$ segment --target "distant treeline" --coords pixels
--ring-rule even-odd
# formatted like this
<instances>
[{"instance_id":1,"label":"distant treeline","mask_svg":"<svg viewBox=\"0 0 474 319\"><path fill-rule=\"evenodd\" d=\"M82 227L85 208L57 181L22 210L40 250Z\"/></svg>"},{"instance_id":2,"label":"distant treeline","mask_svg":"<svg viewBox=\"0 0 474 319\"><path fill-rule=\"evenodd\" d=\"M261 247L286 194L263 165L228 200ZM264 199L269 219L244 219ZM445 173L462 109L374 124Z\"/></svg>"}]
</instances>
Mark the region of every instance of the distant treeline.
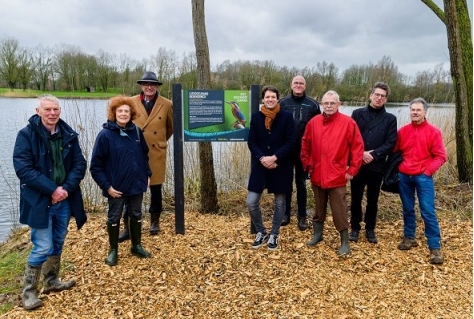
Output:
<instances>
[{"instance_id":1,"label":"distant treeline","mask_svg":"<svg viewBox=\"0 0 474 319\"><path fill-rule=\"evenodd\" d=\"M172 83L181 83L184 89L197 89L196 58L194 53L187 53L179 57L177 53L162 47L153 55L140 61L135 60L125 54L118 55L100 50L94 55L84 53L78 46L61 44L51 48L40 45L34 48L21 47L15 38L2 38L0 42L0 87L16 89L31 89L47 91L88 91L111 92L128 95L137 94L140 90L136 82L148 70L156 72L163 85L160 89L161 94L167 97L171 97ZM442 63L433 69L417 73L415 77L402 74L389 56L384 56L376 63L369 62L365 65L353 65L341 72L333 62L321 61L302 69L277 66L273 61L246 61L242 60L232 61L227 60L212 69L212 89L241 90L249 89L252 84L273 84L281 90L282 95L289 95L291 78L299 74L305 77L307 84L307 94L317 99L329 89L335 89L340 95L342 100L353 104L366 102L373 84L377 81L387 82L390 86L389 102L406 102L416 97L424 97L429 103L454 103L454 95L452 81L448 70L444 70Z\"/></svg>"}]
</instances>

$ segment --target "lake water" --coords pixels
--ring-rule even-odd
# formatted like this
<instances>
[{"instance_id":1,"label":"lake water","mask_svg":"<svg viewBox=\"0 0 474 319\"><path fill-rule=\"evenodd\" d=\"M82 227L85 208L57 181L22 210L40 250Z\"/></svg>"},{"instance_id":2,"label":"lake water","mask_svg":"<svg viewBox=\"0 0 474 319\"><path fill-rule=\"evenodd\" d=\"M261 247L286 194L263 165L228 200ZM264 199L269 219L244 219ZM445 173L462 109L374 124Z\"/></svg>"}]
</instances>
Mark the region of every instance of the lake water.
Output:
<instances>
[{"instance_id":1,"label":"lake water","mask_svg":"<svg viewBox=\"0 0 474 319\"><path fill-rule=\"evenodd\" d=\"M26 125L29 118L35 111L37 99L22 99L0 98L0 110L5 118L0 130L0 242L6 239L13 226L18 224L18 197L19 191L18 180L13 169L12 158L13 148L18 131ZM101 128L101 124L105 121L105 114L106 100L60 100L62 108L61 117L80 133L86 159L90 156L95 137ZM446 126L454 128L454 105L441 105L431 108L428 114L430 121L439 126ZM387 110L397 116L399 126L406 124L409 119L408 104L400 105L400 104L388 106ZM213 143L213 149L216 155L226 151L225 143L217 143ZM90 186L83 188L85 192L94 192L94 194L88 193L89 197L95 195L100 199L102 194ZM354 109L361 106L342 106L341 112L350 115ZM186 143L185 149L194 149L194 143ZM168 160L169 166L172 161L172 147ZM215 166L219 166L219 160L215 160ZM216 169L216 174L219 175L219 169ZM172 139L168 144L172 146ZM239 181L240 185L246 182ZM185 161L190 160L186 156ZM172 177L166 179L171 181ZM436 117L436 121L431 119Z\"/></svg>"}]
</instances>

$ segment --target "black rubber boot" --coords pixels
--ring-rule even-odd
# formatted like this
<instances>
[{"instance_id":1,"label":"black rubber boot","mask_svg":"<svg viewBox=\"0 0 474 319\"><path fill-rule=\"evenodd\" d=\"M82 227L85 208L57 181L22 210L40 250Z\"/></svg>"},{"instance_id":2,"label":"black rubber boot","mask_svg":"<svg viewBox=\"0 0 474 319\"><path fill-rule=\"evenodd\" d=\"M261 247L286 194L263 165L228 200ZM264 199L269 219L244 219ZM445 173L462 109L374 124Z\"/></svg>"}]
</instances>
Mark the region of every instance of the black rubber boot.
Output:
<instances>
[{"instance_id":1,"label":"black rubber boot","mask_svg":"<svg viewBox=\"0 0 474 319\"><path fill-rule=\"evenodd\" d=\"M337 255L341 256L346 255L350 253L350 249L348 235L348 230L346 229L340 231L341 241L341 245Z\"/></svg>"},{"instance_id":2,"label":"black rubber boot","mask_svg":"<svg viewBox=\"0 0 474 319\"><path fill-rule=\"evenodd\" d=\"M123 230L120 234L118 238L118 242L120 243L130 239L130 236L128 224L128 218L124 218L123 221L124 225L124 229Z\"/></svg>"},{"instance_id":3,"label":"black rubber boot","mask_svg":"<svg viewBox=\"0 0 474 319\"><path fill-rule=\"evenodd\" d=\"M313 229L314 231L313 238L305 244L309 245L307 246L314 246L323 240L323 233L324 223L320 222L313 222Z\"/></svg>"},{"instance_id":4,"label":"black rubber boot","mask_svg":"<svg viewBox=\"0 0 474 319\"><path fill-rule=\"evenodd\" d=\"M51 292L56 292L70 289L75 285L75 281L71 280L62 282L58 278L60 267L61 254L56 256L49 256L45 263L42 265L43 283L43 293L48 294Z\"/></svg>"},{"instance_id":5,"label":"black rubber boot","mask_svg":"<svg viewBox=\"0 0 474 319\"><path fill-rule=\"evenodd\" d=\"M107 258L105 259L105 263L110 266L113 266L117 264L118 258L118 250L119 234L119 230L120 226L119 223L114 224L107 222L107 229L109 240L109 250ZM128 231L128 226L127 229Z\"/></svg>"},{"instance_id":6,"label":"black rubber boot","mask_svg":"<svg viewBox=\"0 0 474 319\"><path fill-rule=\"evenodd\" d=\"M32 266L27 264L25 270L24 276L24 280L22 294L22 298L23 306L25 310L31 310L40 307L42 304L42 300L38 299L37 294L38 293L37 289L41 270L41 266Z\"/></svg>"},{"instance_id":7,"label":"black rubber boot","mask_svg":"<svg viewBox=\"0 0 474 319\"><path fill-rule=\"evenodd\" d=\"M306 217L298 217L298 227L300 231L305 231L308 227L307 220L306 222Z\"/></svg>"},{"instance_id":8,"label":"black rubber boot","mask_svg":"<svg viewBox=\"0 0 474 319\"><path fill-rule=\"evenodd\" d=\"M160 232L159 223L160 214L155 213L151 213L150 216L150 229L149 231L150 235L156 235Z\"/></svg>"},{"instance_id":9,"label":"black rubber boot","mask_svg":"<svg viewBox=\"0 0 474 319\"><path fill-rule=\"evenodd\" d=\"M129 219L129 225L131 240L132 244L131 251L132 254L141 258L148 258L152 255L141 246L141 220L139 220Z\"/></svg>"}]
</instances>

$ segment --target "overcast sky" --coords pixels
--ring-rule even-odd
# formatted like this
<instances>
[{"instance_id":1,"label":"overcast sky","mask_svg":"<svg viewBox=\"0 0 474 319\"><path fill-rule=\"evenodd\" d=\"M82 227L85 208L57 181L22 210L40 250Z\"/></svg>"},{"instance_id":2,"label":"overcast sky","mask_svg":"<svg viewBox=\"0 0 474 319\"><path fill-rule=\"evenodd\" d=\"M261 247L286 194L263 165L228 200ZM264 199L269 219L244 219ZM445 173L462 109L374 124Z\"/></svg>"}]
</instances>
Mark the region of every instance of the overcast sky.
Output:
<instances>
[{"instance_id":1,"label":"overcast sky","mask_svg":"<svg viewBox=\"0 0 474 319\"><path fill-rule=\"evenodd\" d=\"M316 62L332 62L342 71L352 65L375 64L384 56L389 56L403 74L413 76L419 71L432 70L441 63L445 70L449 70L449 55L447 44L446 28L435 14L419 0L234 0L205 0L206 23L212 67L226 60L272 60L279 66L303 68L316 66ZM124 53L137 60L146 59L155 54L161 46L180 55L195 51L192 25L191 0L34 0L0 0L0 38L12 37L19 41L20 46L32 48L40 44L51 48L61 44L76 45L89 54L95 54L101 49L109 53ZM442 0L434 0L443 9ZM472 14L472 1L468 1Z\"/></svg>"}]
</instances>

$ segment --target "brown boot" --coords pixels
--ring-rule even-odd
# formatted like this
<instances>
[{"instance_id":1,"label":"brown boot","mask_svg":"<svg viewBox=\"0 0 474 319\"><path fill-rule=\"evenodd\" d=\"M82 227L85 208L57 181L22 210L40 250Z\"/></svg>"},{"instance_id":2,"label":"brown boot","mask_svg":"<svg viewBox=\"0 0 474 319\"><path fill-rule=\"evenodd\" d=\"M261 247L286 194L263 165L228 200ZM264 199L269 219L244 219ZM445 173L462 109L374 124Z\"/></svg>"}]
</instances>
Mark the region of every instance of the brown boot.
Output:
<instances>
[{"instance_id":1,"label":"brown boot","mask_svg":"<svg viewBox=\"0 0 474 319\"><path fill-rule=\"evenodd\" d=\"M430 250L430 263L432 264L439 265L443 264L444 260L441 250L442 249L432 249L434 250Z\"/></svg>"}]
</instances>

